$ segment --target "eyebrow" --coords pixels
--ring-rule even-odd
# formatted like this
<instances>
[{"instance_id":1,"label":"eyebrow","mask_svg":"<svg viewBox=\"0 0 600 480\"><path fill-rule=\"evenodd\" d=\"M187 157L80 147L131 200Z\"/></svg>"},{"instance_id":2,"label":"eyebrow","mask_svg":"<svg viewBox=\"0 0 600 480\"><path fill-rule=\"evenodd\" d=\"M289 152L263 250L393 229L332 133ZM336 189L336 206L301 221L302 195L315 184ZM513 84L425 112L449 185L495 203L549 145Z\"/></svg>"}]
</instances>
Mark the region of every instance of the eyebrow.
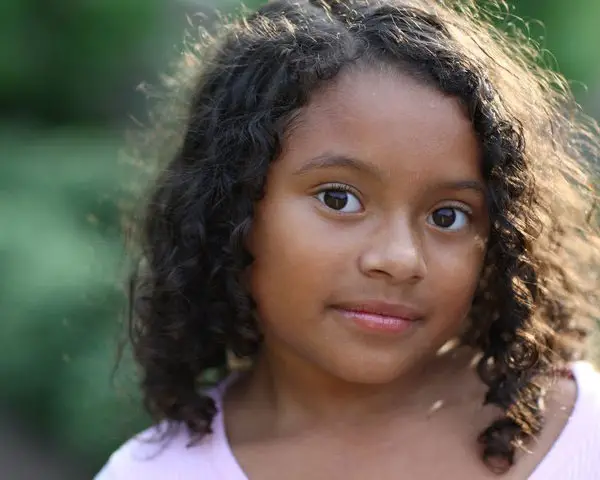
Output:
<instances>
[{"instance_id":1,"label":"eyebrow","mask_svg":"<svg viewBox=\"0 0 600 480\"><path fill-rule=\"evenodd\" d=\"M487 197L487 190L483 183L477 180L463 180L457 181L443 182L437 187L446 190L458 190L456 191L465 190L472 190L477 192Z\"/></svg>"},{"instance_id":2,"label":"eyebrow","mask_svg":"<svg viewBox=\"0 0 600 480\"><path fill-rule=\"evenodd\" d=\"M373 164L344 155L325 153L314 158L297 169L294 173L294 175L304 175L314 170L334 168L349 168L361 173L365 173L378 178L384 177L384 175L380 168Z\"/></svg>"},{"instance_id":3,"label":"eyebrow","mask_svg":"<svg viewBox=\"0 0 600 480\"><path fill-rule=\"evenodd\" d=\"M356 159L345 155L326 153L313 158L293 172L294 175L304 175L314 170L340 168L349 168L361 173L365 173L376 178L381 178L385 177L383 171L377 166L371 163ZM454 190L458 191L465 190L473 190L487 197L487 190L484 184L477 180L459 180L457 181L449 181L440 183L435 187L445 190Z\"/></svg>"}]
</instances>

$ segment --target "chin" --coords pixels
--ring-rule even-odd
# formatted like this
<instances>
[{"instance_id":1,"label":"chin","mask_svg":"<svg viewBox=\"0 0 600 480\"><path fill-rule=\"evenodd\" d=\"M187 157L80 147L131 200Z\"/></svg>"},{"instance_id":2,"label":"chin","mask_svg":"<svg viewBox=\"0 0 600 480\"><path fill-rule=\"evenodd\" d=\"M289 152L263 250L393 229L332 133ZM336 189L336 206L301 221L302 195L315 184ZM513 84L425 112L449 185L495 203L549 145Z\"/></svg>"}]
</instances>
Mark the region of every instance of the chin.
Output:
<instances>
[{"instance_id":1,"label":"chin","mask_svg":"<svg viewBox=\"0 0 600 480\"><path fill-rule=\"evenodd\" d=\"M383 355L372 354L356 355L356 360L352 361L347 357L326 368L331 374L347 382L352 383L370 385L382 385L391 383L412 371L420 362L420 358L415 358L404 356L401 358L390 358Z\"/></svg>"}]
</instances>

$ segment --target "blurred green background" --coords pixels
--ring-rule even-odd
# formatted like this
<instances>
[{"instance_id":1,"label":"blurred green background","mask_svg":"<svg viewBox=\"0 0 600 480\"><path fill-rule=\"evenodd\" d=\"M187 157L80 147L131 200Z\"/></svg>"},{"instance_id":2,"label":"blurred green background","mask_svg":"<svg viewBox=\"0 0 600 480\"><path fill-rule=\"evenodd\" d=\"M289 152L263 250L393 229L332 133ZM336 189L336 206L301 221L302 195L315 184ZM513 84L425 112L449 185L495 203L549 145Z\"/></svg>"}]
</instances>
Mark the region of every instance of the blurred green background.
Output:
<instances>
[{"instance_id":1,"label":"blurred green background","mask_svg":"<svg viewBox=\"0 0 600 480\"><path fill-rule=\"evenodd\" d=\"M147 103L136 87L143 82L156 83L161 71L178 52L187 16L201 12L208 23L217 9L228 13L238 6L236 1L116 0L60 2L41 0L3 0L0 5L0 315L0 479L89 479L105 461L110 452L147 422L130 393L136 391L126 363L113 386L111 378L123 310L122 278L127 265L123 249L119 206L131 171L120 161L126 128L131 125L131 116L143 115ZM577 96L588 113L600 119L600 31L595 23L600 16L600 3L596 0L514 0L511 13L538 21L529 23L531 34L555 55L557 68L571 80ZM257 0L245 4L253 8L261 2Z\"/></svg>"}]
</instances>

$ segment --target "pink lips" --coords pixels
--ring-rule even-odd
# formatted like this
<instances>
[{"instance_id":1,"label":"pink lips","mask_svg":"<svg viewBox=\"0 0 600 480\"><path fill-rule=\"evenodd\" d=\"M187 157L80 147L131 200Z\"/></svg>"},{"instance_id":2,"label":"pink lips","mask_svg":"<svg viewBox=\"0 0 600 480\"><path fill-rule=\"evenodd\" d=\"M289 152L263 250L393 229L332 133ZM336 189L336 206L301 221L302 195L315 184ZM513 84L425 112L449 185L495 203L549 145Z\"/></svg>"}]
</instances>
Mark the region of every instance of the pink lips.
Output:
<instances>
[{"instance_id":1,"label":"pink lips","mask_svg":"<svg viewBox=\"0 0 600 480\"><path fill-rule=\"evenodd\" d=\"M384 333L402 333L411 328L422 316L419 312L412 308L406 307L402 305L378 302L366 302L360 303L337 305L335 310L361 328L367 330Z\"/></svg>"}]
</instances>

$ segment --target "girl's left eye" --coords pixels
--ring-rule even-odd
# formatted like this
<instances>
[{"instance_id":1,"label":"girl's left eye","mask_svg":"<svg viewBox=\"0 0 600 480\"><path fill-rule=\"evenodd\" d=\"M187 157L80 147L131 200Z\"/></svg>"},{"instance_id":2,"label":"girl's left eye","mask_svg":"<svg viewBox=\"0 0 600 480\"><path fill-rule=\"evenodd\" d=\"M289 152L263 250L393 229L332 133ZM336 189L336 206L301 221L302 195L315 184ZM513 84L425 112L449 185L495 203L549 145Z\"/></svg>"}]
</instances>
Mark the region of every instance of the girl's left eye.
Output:
<instances>
[{"instance_id":1,"label":"girl's left eye","mask_svg":"<svg viewBox=\"0 0 600 480\"><path fill-rule=\"evenodd\" d=\"M445 207L436 210L429 215L427 219L428 223L440 229L451 231L457 231L462 229L469 224L469 214L462 209L455 207Z\"/></svg>"},{"instance_id":2,"label":"girl's left eye","mask_svg":"<svg viewBox=\"0 0 600 480\"><path fill-rule=\"evenodd\" d=\"M345 189L333 187L320 192L315 196L318 200L330 209L344 213L358 213L364 208L357 196Z\"/></svg>"}]
</instances>

